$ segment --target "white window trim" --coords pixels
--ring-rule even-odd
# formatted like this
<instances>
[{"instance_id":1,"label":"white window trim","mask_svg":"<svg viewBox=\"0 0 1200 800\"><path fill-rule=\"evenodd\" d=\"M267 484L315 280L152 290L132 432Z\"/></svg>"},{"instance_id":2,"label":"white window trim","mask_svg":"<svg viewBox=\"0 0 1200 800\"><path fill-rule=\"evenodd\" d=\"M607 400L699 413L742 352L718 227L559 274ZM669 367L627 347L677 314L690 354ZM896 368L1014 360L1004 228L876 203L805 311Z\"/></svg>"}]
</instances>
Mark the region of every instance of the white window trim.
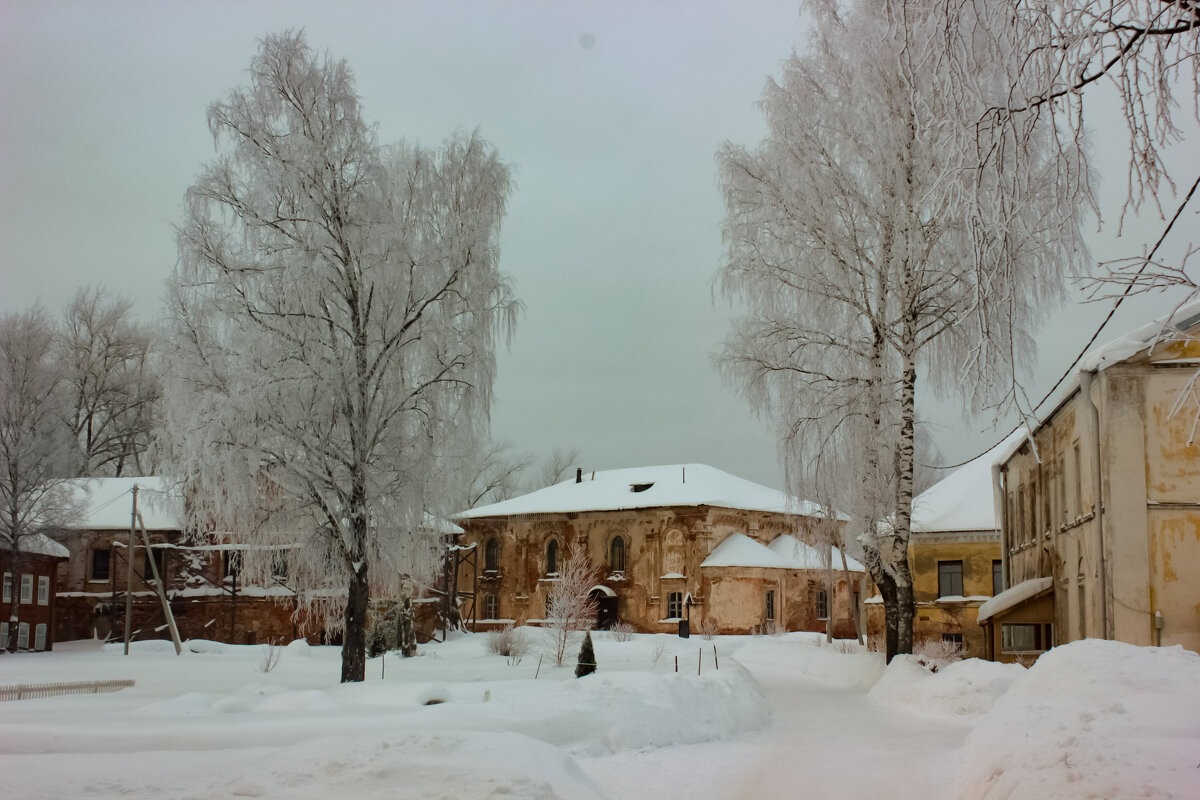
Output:
<instances>
[{"instance_id":1,"label":"white window trim","mask_svg":"<svg viewBox=\"0 0 1200 800\"><path fill-rule=\"evenodd\" d=\"M12 599L12 573L4 573L3 578L2 602L6 603L10 603Z\"/></svg>"},{"instance_id":2,"label":"white window trim","mask_svg":"<svg viewBox=\"0 0 1200 800\"><path fill-rule=\"evenodd\" d=\"M48 576L38 576L37 600L37 604L41 606L45 606L49 604L49 584L50 580Z\"/></svg>"},{"instance_id":3,"label":"white window trim","mask_svg":"<svg viewBox=\"0 0 1200 800\"><path fill-rule=\"evenodd\" d=\"M9 622L2 622L0 625L0 649L7 650L9 641Z\"/></svg>"},{"instance_id":4,"label":"white window trim","mask_svg":"<svg viewBox=\"0 0 1200 800\"><path fill-rule=\"evenodd\" d=\"M25 604L32 604L33 596L33 574L21 574L20 597L20 603Z\"/></svg>"},{"instance_id":5,"label":"white window trim","mask_svg":"<svg viewBox=\"0 0 1200 800\"><path fill-rule=\"evenodd\" d=\"M46 649L47 627L46 623L38 623L35 628L34 649L36 651L43 651Z\"/></svg>"},{"instance_id":6,"label":"white window trim","mask_svg":"<svg viewBox=\"0 0 1200 800\"><path fill-rule=\"evenodd\" d=\"M17 650L27 650L29 645L29 625L25 622L20 622L18 628Z\"/></svg>"}]
</instances>

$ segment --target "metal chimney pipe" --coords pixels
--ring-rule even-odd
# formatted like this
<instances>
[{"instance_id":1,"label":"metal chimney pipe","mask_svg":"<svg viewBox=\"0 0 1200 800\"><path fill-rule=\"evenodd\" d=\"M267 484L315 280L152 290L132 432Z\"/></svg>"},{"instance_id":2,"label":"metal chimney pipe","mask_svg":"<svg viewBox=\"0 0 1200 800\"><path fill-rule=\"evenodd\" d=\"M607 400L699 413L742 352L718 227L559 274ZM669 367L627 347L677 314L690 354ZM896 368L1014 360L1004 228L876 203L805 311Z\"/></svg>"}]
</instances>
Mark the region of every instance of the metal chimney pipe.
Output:
<instances>
[{"instance_id":1,"label":"metal chimney pipe","mask_svg":"<svg viewBox=\"0 0 1200 800\"><path fill-rule=\"evenodd\" d=\"M582 482L582 468L577 468L576 481L577 484Z\"/></svg>"}]
</instances>

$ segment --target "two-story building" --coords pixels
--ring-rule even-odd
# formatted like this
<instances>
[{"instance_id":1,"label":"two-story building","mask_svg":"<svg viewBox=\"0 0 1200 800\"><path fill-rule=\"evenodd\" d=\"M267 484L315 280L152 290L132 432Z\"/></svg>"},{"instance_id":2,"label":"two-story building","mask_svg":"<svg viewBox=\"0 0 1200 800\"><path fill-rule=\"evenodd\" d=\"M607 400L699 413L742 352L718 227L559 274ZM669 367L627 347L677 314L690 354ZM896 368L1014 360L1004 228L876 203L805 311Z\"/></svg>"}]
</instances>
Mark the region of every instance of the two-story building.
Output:
<instances>
[{"instance_id":1,"label":"two-story building","mask_svg":"<svg viewBox=\"0 0 1200 800\"><path fill-rule=\"evenodd\" d=\"M2 603L0 607L0 651L8 649L10 645L17 651L35 651L52 650L55 639L55 623L57 611L58 566L67 559L67 550L40 532L18 537L18 547L14 548L7 537L0 537L0 564L4 565L2 576Z\"/></svg>"},{"instance_id":2,"label":"two-story building","mask_svg":"<svg viewBox=\"0 0 1200 800\"><path fill-rule=\"evenodd\" d=\"M1180 645L1200 653L1200 447L1197 372L1200 368L1200 303L1193 302L1168 319L1156 321L1089 352L1030 436L1021 437L997 457L996 490L1003 499L1002 554L1008 589L981 608L979 615L986 628L989 657L1007 661L1030 658L1056 644L1087 638L1113 639L1139 645Z\"/></svg>"},{"instance_id":3,"label":"two-story building","mask_svg":"<svg viewBox=\"0 0 1200 800\"><path fill-rule=\"evenodd\" d=\"M706 623L725 634L777 629L824 631L832 614L834 635L854 637L853 598L865 578L863 567L851 559L844 573L837 549L818 546L820 525L830 522L820 507L705 465L689 464L576 473L574 478L516 498L462 512L454 518L463 529L462 547L477 547L482 562L477 575L459 574L459 590L476 597L474 613L467 612L465 621L476 630L509 623L544 623L548 591L558 576L558 568L575 548L585 548L598 576L593 592L599 604L598 628L621 620L644 632L674 632L681 617L689 619L693 629Z\"/></svg>"}]
</instances>

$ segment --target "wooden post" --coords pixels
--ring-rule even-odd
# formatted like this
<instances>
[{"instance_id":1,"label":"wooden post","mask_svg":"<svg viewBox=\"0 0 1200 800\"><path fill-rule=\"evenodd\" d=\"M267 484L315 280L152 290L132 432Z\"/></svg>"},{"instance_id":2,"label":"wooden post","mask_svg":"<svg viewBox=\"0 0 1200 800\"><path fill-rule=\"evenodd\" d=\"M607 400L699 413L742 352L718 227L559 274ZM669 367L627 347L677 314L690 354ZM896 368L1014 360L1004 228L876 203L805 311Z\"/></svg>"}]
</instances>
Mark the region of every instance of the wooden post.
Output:
<instances>
[{"instance_id":1,"label":"wooden post","mask_svg":"<svg viewBox=\"0 0 1200 800\"><path fill-rule=\"evenodd\" d=\"M715 669L719 671L719 663L716 644L713 645L714 661L714 665Z\"/></svg>"},{"instance_id":2,"label":"wooden post","mask_svg":"<svg viewBox=\"0 0 1200 800\"><path fill-rule=\"evenodd\" d=\"M698 651L697 675L699 676L701 672L702 656L702 647Z\"/></svg>"},{"instance_id":3,"label":"wooden post","mask_svg":"<svg viewBox=\"0 0 1200 800\"><path fill-rule=\"evenodd\" d=\"M675 673L678 673L678 655L674 656Z\"/></svg>"},{"instance_id":4,"label":"wooden post","mask_svg":"<svg viewBox=\"0 0 1200 800\"><path fill-rule=\"evenodd\" d=\"M164 580L159 574L156 562L154 558L142 515L138 512L137 517L153 577L164 614L166 618L171 636L177 655L181 655L182 651L181 643L176 624L166 596Z\"/></svg>"},{"instance_id":5,"label":"wooden post","mask_svg":"<svg viewBox=\"0 0 1200 800\"><path fill-rule=\"evenodd\" d=\"M133 565L135 544L135 534L137 515L138 484L133 484L132 489L132 503L130 533L127 557L127 575L125 613L124 648L124 654L128 655L130 651L131 634L132 598L132 591L134 571Z\"/></svg>"}]
</instances>

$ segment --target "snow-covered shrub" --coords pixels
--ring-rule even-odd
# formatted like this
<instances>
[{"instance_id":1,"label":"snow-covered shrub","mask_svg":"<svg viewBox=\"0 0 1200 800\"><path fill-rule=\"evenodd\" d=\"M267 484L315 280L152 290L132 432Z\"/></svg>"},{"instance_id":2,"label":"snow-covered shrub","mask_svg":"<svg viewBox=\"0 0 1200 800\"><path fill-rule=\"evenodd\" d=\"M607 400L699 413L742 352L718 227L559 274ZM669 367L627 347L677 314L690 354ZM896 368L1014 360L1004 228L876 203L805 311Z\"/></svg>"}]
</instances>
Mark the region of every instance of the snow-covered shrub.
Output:
<instances>
[{"instance_id":1,"label":"snow-covered shrub","mask_svg":"<svg viewBox=\"0 0 1200 800\"><path fill-rule=\"evenodd\" d=\"M656 666L666 650L666 642L660 639L655 644L653 652L653 664Z\"/></svg>"},{"instance_id":2,"label":"snow-covered shrub","mask_svg":"<svg viewBox=\"0 0 1200 800\"><path fill-rule=\"evenodd\" d=\"M268 642L264 647L264 649L261 660L258 666L258 670L263 673L269 673L277 666L281 657L283 649L272 642Z\"/></svg>"},{"instance_id":3,"label":"snow-covered shrub","mask_svg":"<svg viewBox=\"0 0 1200 800\"><path fill-rule=\"evenodd\" d=\"M634 633L634 628L630 623L624 622L618 622L612 626L611 630L614 640L618 642L627 642L631 641Z\"/></svg>"},{"instance_id":4,"label":"snow-covered shrub","mask_svg":"<svg viewBox=\"0 0 1200 800\"><path fill-rule=\"evenodd\" d=\"M592 640L590 634L589 630L585 635L577 660L575 675L578 678L594 673L597 667Z\"/></svg>"},{"instance_id":5,"label":"snow-covered shrub","mask_svg":"<svg viewBox=\"0 0 1200 800\"><path fill-rule=\"evenodd\" d=\"M701 621L697 628L698 633L704 640L712 640L719 632L719 626L715 618L707 617Z\"/></svg>"},{"instance_id":6,"label":"snow-covered shrub","mask_svg":"<svg viewBox=\"0 0 1200 800\"><path fill-rule=\"evenodd\" d=\"M920 657L931 662L952 662L961 660L964 654L962 645L948 640L928 638L920 640L915 645L913 655Z\"/></svg>"},{"instance_id":7,"label":"snow-covered shrub","mask_svg":"<svg viewBox=\"0 0 1200 800\"><path fill-rule=\"evenodd\" d=\"M514 667L524 656L528 652L529 646L528 642L522 631L515 628L512 623L508 623L502 629L492 631L487 634L486 646L489 653L506 657Z\"/></svg>"}]
</instances>

